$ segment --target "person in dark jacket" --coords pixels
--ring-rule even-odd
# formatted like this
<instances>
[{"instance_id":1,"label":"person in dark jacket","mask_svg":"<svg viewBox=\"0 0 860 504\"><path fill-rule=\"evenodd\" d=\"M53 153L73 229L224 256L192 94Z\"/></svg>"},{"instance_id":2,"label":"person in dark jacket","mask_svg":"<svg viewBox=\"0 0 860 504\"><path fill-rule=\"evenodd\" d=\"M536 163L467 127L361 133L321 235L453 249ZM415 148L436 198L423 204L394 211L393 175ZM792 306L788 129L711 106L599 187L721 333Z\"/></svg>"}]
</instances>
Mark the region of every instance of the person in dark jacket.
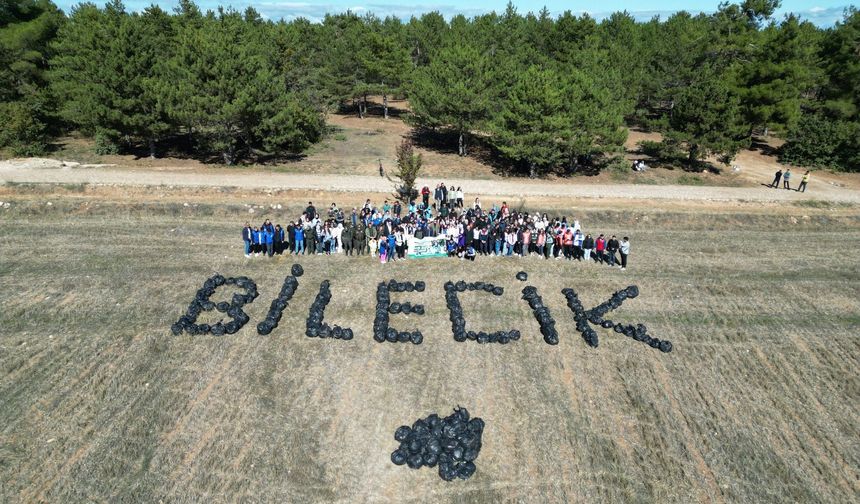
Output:
<instances>
[{"instance_id":1,"label":"person in dark jacket","mask_svg":"<svg viewBox=\"0 0 860 504\"><path fill-rule=\"evenodd\" d=\"M242 237L244 245L244 253L245 257L250 257L252 244L253 240L253 230L247 221L242 231Z\"/></svg>"},{"instance_id":2,"label":"person in dark jacket","mask_svg":"<svg viewBox=\"0 0 860 504\"><path fill-rule=\"evenodd\" d=\"M340 239L341 243L341 247L344 254L348 256L352 256L353 233L354 231L351 225L348 224L343 228Z\"/></svg>"},{"instance_id":3,"label":"person in dark jacket","mask_svg":"<svg viewBox=\"0 0 860 504\"><path fill-rule=\"evenodd\" d=\"M281 224L276 224L274 228L273 237L273 247L275 255L280 255L282 251L283 237L283 230L280 225Z\"/></svg>"},{"instance_id":4,"label":"person in dark jacket","mask_svg":"<svg viewBox=\"0 0 860 504\"><path fill-rule=\"evenodd\" d=\"M618 252L620 244L615 235L612 235L606 246L607 259L609 266L614 266L616 262L616 253Z\"/></svg>"},{"instance_id":5,"label":"person in dark jacket","mask_svg":"<svg viewBox=\"0 0 860 504\"><path fill-rule=\"evenodd\" d=\"M590 234L586 234L582 245L583 249L583 257L587 262L591 257L591 253L594 248L595 244L594 238Z\"/></svg>"},{"instance_id":6,"label":"person in dark jacket","mask_svg":"<svg viewBox=\"0 0 860 504\"><path fill-rule=\"evenodd\" d=\"M286 229L285 240L289 245L287 248L288 252L295 253L296 249L295 248L295 230L296 226L291 220Z\"/></svg>"},{"instance_id":7,"label":"person in dark jacket","mask_svg":"<svg viewBox=\"0 0 860 504\"><path fill-rule=\"evenodd\" d=\"M315 216L316 214L316 210L312 202L310 200L305 210L305 213L308 219L308 220L312 220Z\"/></svg>"},{"instance_id":8,"label":"person in dark jacket","mask_svg":"<svg viewBox=\"0 0 860 504\"><path fill-rule=\"evenodd\" d=\"M366 241L365 228L363 224L359 222L359 224L354 228L353 237L353 252L358 256L363 255L365 251L366 245Z\"/></svg>"},{"instance_id":9,"label":"person in dark jacket","mask_svg":"<svg viewBox=\"0 0 860 504\"><path fill-rule=\"evenodd\" d=\"M782 178L783 173L781 169L780 169L774 174L774 179L771 185L772 188L778 188L779 186L780 179Z\"/></svg>"}]
</instances>

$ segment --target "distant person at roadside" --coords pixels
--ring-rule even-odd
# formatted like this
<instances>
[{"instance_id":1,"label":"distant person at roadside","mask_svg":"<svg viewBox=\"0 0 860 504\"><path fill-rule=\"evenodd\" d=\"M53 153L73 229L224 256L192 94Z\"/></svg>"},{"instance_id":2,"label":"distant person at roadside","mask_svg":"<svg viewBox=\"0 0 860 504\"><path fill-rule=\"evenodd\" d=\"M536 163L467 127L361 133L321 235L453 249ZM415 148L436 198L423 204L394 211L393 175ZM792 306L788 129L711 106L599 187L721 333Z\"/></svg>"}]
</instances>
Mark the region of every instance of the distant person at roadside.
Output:
<instances>
[{"instance_id":1,"label":"distant person at roadside","mask_svg":"<svg viewBox=\"0 0 860 504\"><path fill-rule=\"evenodd\" d=\"M806 171L802 178L797 190L799 192L805 192L806 187L810 177L810 172Z\"/></svg>"},{"instance_id":2,"label":"distant person at roadside","mask_svg":"<svg viewBox=\"0 0 860 504\"><path fill-rule=\"evenodd\" d=\"M628 237L624 236L620 244L620 248L619 248L621 259L621 270L626 270L628 256L630 252L630 245Z\"/></svg>"},{"instance_id":3,"label":"distant person at roadside","mask_svg":"<svg viewBox=\"0 0 860 504\"><path fill-rule=\"evenodd\" d=\"M780 169L774 174L774 179L770 187L774 188L778 188L779 186L780 179L782 178L783 173L781 169Z\"/></svg>"},{"instance_id":4,"label":"distant person at roadside","mask_svg":"<svg viewBox=\"0 0 860 504\"><path fill-rule=\"evenodd\" d=\"M242 237L244 245L244 253L245 257L250 257L251 251L251 247L253 239L253 230L247 221L242 231Z\"/></svg>"},{"instance_id":5,"label":"distant person at roadside","mask_svg":"<svg viewBox=\"0 0 860 504\"><path fill-rule=\"evenodd\" d=\"M790 181L791 173L790 169L787 169L783 175L783 183L784 189L790 189Z\"/></svg>"}]
</instances>

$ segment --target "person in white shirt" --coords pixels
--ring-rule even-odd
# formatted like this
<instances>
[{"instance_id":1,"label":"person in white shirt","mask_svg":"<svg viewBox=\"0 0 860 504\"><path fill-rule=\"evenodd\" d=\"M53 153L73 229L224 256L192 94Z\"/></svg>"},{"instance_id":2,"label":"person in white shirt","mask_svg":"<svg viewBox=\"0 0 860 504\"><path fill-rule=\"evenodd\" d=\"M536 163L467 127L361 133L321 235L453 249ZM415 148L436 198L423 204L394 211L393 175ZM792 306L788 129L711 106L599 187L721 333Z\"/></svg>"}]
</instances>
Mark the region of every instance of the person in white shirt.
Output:
<instances>
[{"instance_id":1,"label":"person in white shirt","mask_svg":"<svg viewBox=\"0 0 860 504\"><path fill-rule=\"evenodd\" d=\"M624 236L620 244L620 248L619 250L621 257L621 264L620 266L621 270L626 270L627 262L630 251L630 244L627 236Z\"/></svg>"}]
</instances>

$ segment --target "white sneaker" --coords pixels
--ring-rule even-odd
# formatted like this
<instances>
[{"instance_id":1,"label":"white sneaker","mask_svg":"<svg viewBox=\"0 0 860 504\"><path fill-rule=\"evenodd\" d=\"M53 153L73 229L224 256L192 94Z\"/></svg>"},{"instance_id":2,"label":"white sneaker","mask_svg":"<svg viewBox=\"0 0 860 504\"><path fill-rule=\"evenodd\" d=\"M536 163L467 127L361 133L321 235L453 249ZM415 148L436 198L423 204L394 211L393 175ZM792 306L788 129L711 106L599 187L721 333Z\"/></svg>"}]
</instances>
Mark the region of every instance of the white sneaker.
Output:
<instances>
[{"instance_id":1,"label":"white sneaker","mask_svg":"<svg viewBox=\"0 0 860 504\"><path fill-rule=\"evenodd\" d=\"M623 267L622 266L621 270L624 271L627 269Z\"/></svg>"}]
</instances>

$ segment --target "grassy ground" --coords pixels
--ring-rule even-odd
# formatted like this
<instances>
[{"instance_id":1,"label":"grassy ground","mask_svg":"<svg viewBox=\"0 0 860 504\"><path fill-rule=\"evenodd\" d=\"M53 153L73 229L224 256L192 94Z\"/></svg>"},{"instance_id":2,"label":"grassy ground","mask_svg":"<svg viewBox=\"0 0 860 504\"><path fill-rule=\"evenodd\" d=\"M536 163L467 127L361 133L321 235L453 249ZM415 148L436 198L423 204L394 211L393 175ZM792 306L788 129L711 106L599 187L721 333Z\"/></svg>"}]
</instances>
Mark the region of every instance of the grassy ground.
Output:
<instances>
[{"instance_id":1,"label":"grassy ground","mask_svg":"<svg viewBox=\"0 0 860 504\"><path fill-rule=\"evenodd\" d=\"M853 252L860 240L860 220L848 209L834 216L817 207L764 212L759 208L713 214L696 210L650 208L636 213L604 208L576 212L591 231L631 235L633 247L629 271L537 259L424 260L382 265L367 258L300 257L306 272L280 326L265 338L255 333L294 258L244 260L236 222L247 218L244 206L228 204L86 200L72 188L46 202L5 195L14 206L0 212L0 398L0 502L365 502L621 501L626 502L850 502L858 497L860 390L857 328L860 324L860 261ZM413 471L389 463L395 427L433 412L446 413L459 403L487 422L477 475L465 482L445 483L429 470ZM261 297L245 308L252 321L233 337L171 337L168 326L181 314L202 282L214 272L255 278ZM575 331L560 289L573 286L589 308L630 283L638 285L642 294L611 315L614 320L645 323L656 337L672 340L676 351L666 355L603 329L599 349L589 349ZM427 292L393 296L426 304L426 316L392 316L393 327L422 329L423 346L378 344L371 339L375 284L389 278L427 281ZM453 342L441 284L448 280L484 280L506 287L505 297L461 295L469 329L521 329L524 338L508 346ZM303 335L304 318L323 278L332 280L333 297L325 320L355 329L353 342L311 340ZM526 269L558 322L562 342L555 348L544 344L513 274Z\"/></svg>"}]
</instances>

